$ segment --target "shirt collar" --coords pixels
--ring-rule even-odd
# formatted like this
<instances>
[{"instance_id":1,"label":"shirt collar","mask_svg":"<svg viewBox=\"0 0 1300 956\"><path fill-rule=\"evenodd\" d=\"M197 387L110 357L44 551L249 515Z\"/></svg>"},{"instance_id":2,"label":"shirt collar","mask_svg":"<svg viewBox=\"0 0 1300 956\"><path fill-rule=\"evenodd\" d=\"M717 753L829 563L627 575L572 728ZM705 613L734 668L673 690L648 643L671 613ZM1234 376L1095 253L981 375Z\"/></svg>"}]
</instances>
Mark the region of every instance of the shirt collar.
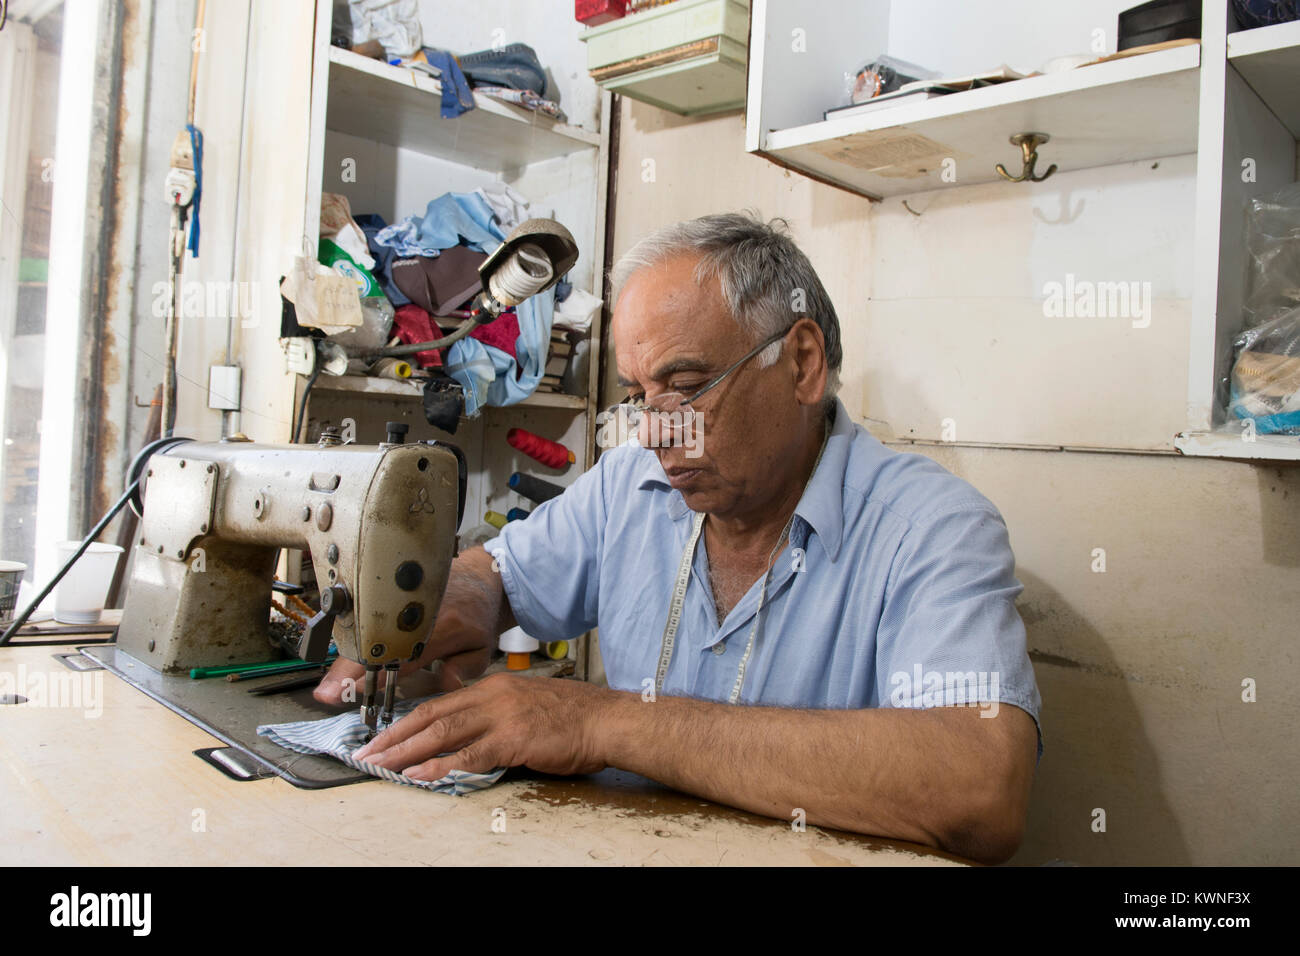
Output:
<instances>
[{"instance_id":1,"label":"shirt collar","mask_svg":"<svg viewBox=\"0 0 1300 956\"><path fill-rule=\"evenodd\" d=\"M842 545L844 526L843 490L850 449L854 438L855 427L843 403L837 399L833 410L834 420L821 458L794 512L815 531L829 557L834 561Z\"/></svg>"},{"instance_id":2,"label":"shirt collar","mask_svg":"<svg viewBox=\"0 0 1300 956\"><path fill-rule=\"evenodd\" d=\"M844 524L843 503L843 484L855 427L843 403L836 398L833 424L821 459L794 512L814 530L830 558L836 558L842 544ZM670 492L666 507L669 518L677 520L692 514L681 494L669 485L657 459L649 452L650 467L637 484L637 488L662 487Z\"/></svg>"}]
</instances>

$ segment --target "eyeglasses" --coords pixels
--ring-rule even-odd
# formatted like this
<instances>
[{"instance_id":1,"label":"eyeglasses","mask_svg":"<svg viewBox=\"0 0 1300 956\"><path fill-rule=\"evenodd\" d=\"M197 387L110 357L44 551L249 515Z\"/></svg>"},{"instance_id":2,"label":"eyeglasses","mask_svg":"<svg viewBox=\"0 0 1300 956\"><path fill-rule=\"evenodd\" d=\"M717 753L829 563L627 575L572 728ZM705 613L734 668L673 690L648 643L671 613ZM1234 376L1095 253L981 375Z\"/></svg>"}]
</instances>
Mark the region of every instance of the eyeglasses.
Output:
<instances>
[{"instance_id":1,"label":"eyeglasses","mask_svg":"<svg viewBox=\"0 0 1300 956\"><path fill-rule=\"evenodd\" d=\"M693 406L697 400L718 386L738 369L768 347L784 338L789 332L788 328L765 339L706 385L688 397L677 391L663 393L651 399L630 399L607 410L610 415L624 414L629 428L635 430L643 447L655 447L680 443L680 434L696 425L697 413ZM662 440L666 436L672 437L670 441Z\"/></svg>"}]
</instances>

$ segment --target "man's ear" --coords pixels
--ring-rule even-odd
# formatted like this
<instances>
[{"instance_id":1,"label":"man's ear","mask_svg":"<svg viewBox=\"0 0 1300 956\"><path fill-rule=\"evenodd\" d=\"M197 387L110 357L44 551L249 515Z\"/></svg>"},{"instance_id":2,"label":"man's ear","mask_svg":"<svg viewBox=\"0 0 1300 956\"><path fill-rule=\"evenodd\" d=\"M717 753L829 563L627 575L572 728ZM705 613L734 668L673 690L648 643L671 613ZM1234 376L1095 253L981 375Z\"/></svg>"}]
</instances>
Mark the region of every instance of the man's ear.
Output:
<instances>
[{"instance_id":1,"label":"man's ear","mask_svg":"<svg viewBox=\"0 0 1300 956\"><path fill-rule=\"evenodd\" d=\"M828 373L823 332L811 318L803 317L796 322L790 331L791 342L787 353L794 362L794 381L796 398L802 405L819 405L824 396Z\"/></svg>"}]
</instances>

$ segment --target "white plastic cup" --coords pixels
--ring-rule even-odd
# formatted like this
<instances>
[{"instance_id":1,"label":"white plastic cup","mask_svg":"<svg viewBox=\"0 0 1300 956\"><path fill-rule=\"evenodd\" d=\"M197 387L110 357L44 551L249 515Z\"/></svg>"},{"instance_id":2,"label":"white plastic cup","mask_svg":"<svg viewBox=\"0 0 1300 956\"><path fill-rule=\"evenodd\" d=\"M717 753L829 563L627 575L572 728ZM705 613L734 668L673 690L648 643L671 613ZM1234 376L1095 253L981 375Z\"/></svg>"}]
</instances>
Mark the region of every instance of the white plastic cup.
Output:
<instances>
[{"instance_id":1,"label":"white plastic cup","mask_svg":"<svg viewBox=\"0 0 1300 956\"><path fill-rule=\"evenodd\" d=\"M14 561L0 560L0 625L8 625L14 618L19 598L19 591L23 575L27 568L26 564Z\"/></svg>"},{"instance_id":2,"label":"white plastic cup","mask_svg":"<svg viewBox=\"0 0 1300 956\"><path fill-rule=\"evenodd\" d=\"M99 621L118 561L124 549L116 545L92 543L56 587L54 619L60 623L78 625L95 624ZM66 562L81 545L77 540L58 543L60 563Z\"/></svg>"}]
</instances>

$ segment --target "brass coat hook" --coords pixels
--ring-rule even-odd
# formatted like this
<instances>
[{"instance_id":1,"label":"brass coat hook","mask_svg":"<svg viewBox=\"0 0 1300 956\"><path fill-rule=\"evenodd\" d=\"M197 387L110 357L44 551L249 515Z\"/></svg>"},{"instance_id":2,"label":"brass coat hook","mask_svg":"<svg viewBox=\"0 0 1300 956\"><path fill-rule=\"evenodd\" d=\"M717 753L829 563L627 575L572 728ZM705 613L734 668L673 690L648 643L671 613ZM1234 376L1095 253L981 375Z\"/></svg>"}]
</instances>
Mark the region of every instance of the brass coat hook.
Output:
<instances>
[{"instance_id":1,"label":"brass coat hook","mask_svg":"<svg viewBox=\"0 0 1300 956\"><path fill-rule=\"evenodd\" d=\"M1010 137L1010 143L1021 148L1023 159L1023 168L1019 176L1012 176L1001 163L995 166L998 175L1011 182L1040 182L1051 176L1058 167L1053 163L1041 176L1034 174L1037 160L1037 148L1051 140L1049 134L1035 132L1017 133Z\"/></svg>"}]
</instances>

